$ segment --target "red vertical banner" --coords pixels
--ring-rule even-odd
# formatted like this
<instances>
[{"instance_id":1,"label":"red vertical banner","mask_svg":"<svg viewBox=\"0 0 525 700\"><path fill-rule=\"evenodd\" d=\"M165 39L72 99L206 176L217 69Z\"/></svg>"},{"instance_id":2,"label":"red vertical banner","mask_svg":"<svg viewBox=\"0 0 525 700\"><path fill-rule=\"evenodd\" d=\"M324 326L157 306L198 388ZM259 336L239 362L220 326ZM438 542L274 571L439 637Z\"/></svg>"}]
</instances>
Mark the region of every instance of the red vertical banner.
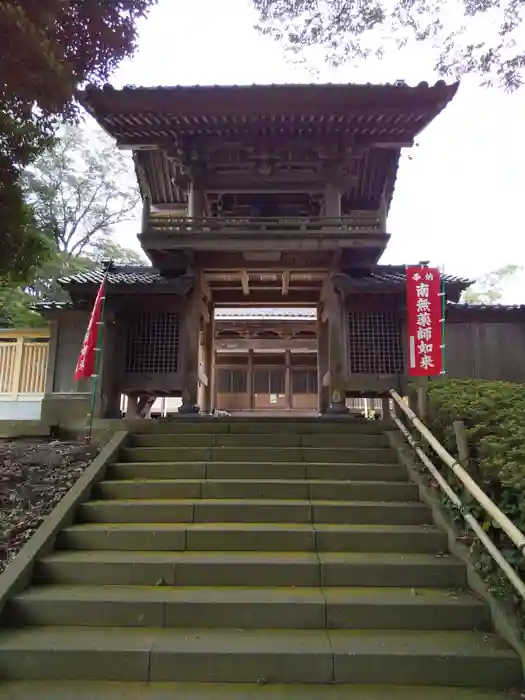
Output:
<instances>
[{"instance_id":1,"label":"red vertical banner","mask_svg":"<svg viewBox=\"0 0 525 700\"><path fill-rule=\"evenodd\" d=\"M95 361L99 332L99 323L101 319L105 284L105 279L100 285L84 338L76 366L74 376L75 380L89 378L94 375L96 363Z\"/></svg>"},{"instance_id":2,"label":"red vertical banner","mask_svg":"<svg viewBox=\"0 0 525 700\"><path fill-rule=\"evenodd\" d=\"M420 266L411 266L406 268L407 318L408 346L408 376L430 376L441 375L443 367L441 278L439 269Z\"/></svg>"}]
</instances>

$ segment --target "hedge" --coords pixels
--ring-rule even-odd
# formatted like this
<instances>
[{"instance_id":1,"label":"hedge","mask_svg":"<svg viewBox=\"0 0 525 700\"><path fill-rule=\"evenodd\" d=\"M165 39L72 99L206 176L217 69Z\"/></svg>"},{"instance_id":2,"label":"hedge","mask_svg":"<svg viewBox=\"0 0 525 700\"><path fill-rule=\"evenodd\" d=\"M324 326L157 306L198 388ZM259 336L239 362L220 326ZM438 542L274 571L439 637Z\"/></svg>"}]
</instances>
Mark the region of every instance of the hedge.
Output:
<instances>
[{"instance_id":1,"label":"hedge","mask_svg":"<svg viewBox=\"0 0 525 700\"><path fill-rule=\"evenodd\" d=\"M445 447L457 458L457 453L453 422L460 419L465 424L471 459L467 468L487 494L514 523L525 533L525 386L511 383L474 380L463 381L443 379L429 382L429 412L426 422L429 428ZM475 536L464 528L464 522L460 514L450 509L457 527L461 529L461 536L469 547L474 565L497 597L511 602L525 630L525 604ZM525 580L525 568L522 555L479 505L473 501L452 472L437 457L434 462L468 507L503 554ZM447 498L443 495L443 502L448 506Z\"/></svg>"}]
</instances>

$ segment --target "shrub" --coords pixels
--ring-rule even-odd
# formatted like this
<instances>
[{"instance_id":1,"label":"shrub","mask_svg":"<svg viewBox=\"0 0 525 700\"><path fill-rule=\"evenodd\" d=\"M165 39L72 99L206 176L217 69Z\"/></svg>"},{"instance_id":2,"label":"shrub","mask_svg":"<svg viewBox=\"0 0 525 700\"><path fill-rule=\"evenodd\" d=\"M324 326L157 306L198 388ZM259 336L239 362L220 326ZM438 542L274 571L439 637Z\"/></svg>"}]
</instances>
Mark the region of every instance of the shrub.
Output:
<instances>
[{"instance_id":1,"label":"shrub","mask_svg":"<svg viewBox=\"0 0 525 700\"><path fill-rule=\"evenodd\" d=\"M464 421L472 463L464 465L487 494L521 531L525 531L525 386L511 383L474 380L463 381L443 379L429 383L429 414L427 420L428 427L452 455L457 456L453 421L458 420ZM470 549L470 554L476 569L483 577L495 595L512 603L525 631L525 604L475 536L464 528L464 521L459 513L452 511L457 527L462 528L462 535ZM436 458L434 462L503 554L525 581L525 568L522 555L480 506L471 498L452 471ZM445 495L442 501L448 505Z\"/></svg>"}]
</instances>

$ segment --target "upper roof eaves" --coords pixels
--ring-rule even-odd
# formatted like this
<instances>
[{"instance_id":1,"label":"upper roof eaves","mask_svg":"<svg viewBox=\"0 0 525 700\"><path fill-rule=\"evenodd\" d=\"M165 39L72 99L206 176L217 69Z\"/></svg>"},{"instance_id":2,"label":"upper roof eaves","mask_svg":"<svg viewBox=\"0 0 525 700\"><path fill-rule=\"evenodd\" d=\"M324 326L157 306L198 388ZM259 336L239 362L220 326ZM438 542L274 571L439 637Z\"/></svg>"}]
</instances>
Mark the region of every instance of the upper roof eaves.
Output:
<instances>
[{"instance_id":1,"label":"upper roof eaves","mask_svg":"<svg viewBox=\"0 0 525 700\"><path fill-rule=\"evenodd\" d=\"M449 84L441 80L431 85L424 81L413 87L402 80L387 84L357 83L298 83L234 85L127 86L116 90L110 83L100 88L89 86L78 94L79 101L97 118L112 114L159 112L183 113L197 115L203 113L226 113L232 110L260 109L260 99L266 110L274 112L276 108L282 108L287 112L304 110L320 114L368 108L380 110L389 107L406 108L417 107L436 115L452 99L458 88L458 83Z\"/></svg>"}]
</instances>

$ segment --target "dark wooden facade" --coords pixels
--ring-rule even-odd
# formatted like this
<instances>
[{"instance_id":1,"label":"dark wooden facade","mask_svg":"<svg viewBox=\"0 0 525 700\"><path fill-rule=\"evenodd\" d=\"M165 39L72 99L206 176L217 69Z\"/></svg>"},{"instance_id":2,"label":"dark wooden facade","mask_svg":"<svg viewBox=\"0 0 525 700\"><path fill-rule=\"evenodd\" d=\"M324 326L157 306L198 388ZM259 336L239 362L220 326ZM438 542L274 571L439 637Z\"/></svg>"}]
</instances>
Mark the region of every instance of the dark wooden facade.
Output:
<instances>
[{"instance_id":1,"label":"dark wooden facade","mask_svg":"<svg viewBox=\"0 0 525 700\"><path fill-rule=\"evenodd\" d=\"M385 222L393 194L400 154L449 102L458 86L437 85L334 85L143 88L88 90L78 96L100 125L116 139L118 147L131 149L144 206L140 243L155 267L115 268L109 273L99 413L111 416L123 391L135 402L148 395L183 396L182 411L193 412L220 407L271 408L280 402L289 409L298 400L321 411L345 412L346 397L385 396L390 388L405 389L406 377L404 266L377 265L389 239ZM446 276L446 293L449 304L447 367L451 376L521 377L521 366L511 355L524 340L521 311L475 309L455 306L469 281ZM270 337L236 337L245 348L223 351L238 330L233 322L217 324L213 310L228 307L311 307L317 311L306 338L285 337L278 323L260 322ZM69 313L86 314L103 274L95 271L61 281L70 294ZM53 314L59 330L60 313L43 307L42 312ZM308 341L315 350L298 349Z\"/></svg>"}]
</instances>

